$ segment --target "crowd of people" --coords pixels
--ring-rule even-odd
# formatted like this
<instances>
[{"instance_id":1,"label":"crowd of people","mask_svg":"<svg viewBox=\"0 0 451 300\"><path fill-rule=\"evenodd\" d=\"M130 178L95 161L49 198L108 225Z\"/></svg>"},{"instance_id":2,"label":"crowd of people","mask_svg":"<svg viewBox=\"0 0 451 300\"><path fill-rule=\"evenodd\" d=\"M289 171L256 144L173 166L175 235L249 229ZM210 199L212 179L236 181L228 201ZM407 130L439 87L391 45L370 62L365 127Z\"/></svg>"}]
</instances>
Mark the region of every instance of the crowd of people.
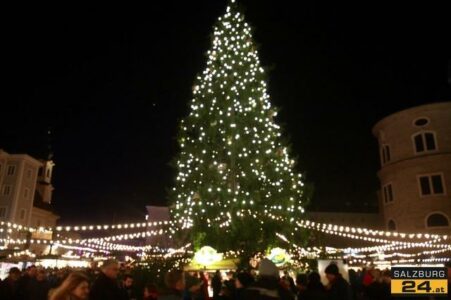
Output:
<instances>
[{"instance_id":1,"label":"crowd of people","mask_svg":"<svg viewBox=\"0 0 451 300\"><path fill-rule=\"evenodd\" d=\"M185 272L181 270L171 270L165 275L164 286L158 286L153 283L147 283L143 288L136 288L132 274L127 273L121 274L120 265L116 260L106 260L99 271L91 269L81 271L61 270L54 270L50 271L31 266L22 272L17 268L11 268L8 277L0 283L0 300L149 300L271 300L275 299L286 300L379 300L392 299L390 291L390 272L386 270L370 269L357 271L349 270L349 282L344 278L335 264L328 265L325 269L327 284L323 285L320 275L315 271L308 274L298 274L294 280L288 272L284 272L283 276L279 276L280 271L270 260L264 259L260 262L258 273L245 271L228 272L223 279L220 271L216 271L213 275L206 272ZM448 275L451 279L451 265L448 265ZM211 289L212 295L208 294Z\"/></svg>"}]
</instances>

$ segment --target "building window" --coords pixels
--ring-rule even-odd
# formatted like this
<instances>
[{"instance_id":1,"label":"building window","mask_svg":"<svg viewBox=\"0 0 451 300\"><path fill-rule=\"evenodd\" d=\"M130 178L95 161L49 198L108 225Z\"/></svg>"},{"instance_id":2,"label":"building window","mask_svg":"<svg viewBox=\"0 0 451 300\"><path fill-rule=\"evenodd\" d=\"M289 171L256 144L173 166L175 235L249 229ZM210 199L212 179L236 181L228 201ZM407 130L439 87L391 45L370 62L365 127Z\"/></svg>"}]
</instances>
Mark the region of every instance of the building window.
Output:
<instances>
[{"instance_id":1,"label":"building window","mask_svg":"<svg viewBox=\"0 0 451 300\"><path fill-rule=\"evenodd\" d=\"M448 227L449 225L449 221L446 215L445 215L441 213L433 213L427 217L427 219L426 224L427 222L427 227Z\"/></svg>"},{"instance_id":2,"label":"building window","mask_svg":"<svg viewBox=\"0 0 451 300\"><path fill-rule=\"evenodd\" d=\"M43 168L41 166L38 171L38 176L42 176L43 172Z\"/></svg>"},{"instance_id":3,"label":"building window","mask_svg":"<svg viewBox=\"0 0 451 300\"><path fill-rule=\"evenodd\" d=\"M47 169L46 173L46 177L49 178L50 178L50 169Z\"/></svg>"},{"instance_id":4,"label":"building window","mask_svg":"<svg viewBox=\"0 0 451 300\"><path fill-rule=\"evenodd\" d=\"M436 144L436 140L435 133L433 132L421 132L414 135L413 138L414 143L415 153L421 153L429 151L434 151L437 149Z\"/></svg>"},{"instance_id":5,"label":"building window","mask_svg":"<svg viewBox=\"0 0 451 300\"><path fill-rule=\"evenodd\" d=\"M384 186L383 189L384 202L385 204L393 202L394 199L393 194L392 184L388 184Z\"/></svg>"},{"instance_id":6,"label":"building window","mask_svg":"<svg viewBox=\"0 0 451 300\"><path fill-rule=\"evenodd\" d=\"M20 212L20 217L19 215L20 220L24 220L26 215L26 210L25 209L21 209Z\"/></svg>"},{"instance_id":7,"label":"building window","mask_svg":"<svg viewBox=\"0 0 451 300\"><path fill-rule=\"evenodd\" d=\"M445 194L443 181L444 182L442 174L434 174L430 175L425 175L419 176L419 180L420 192L422 196L437 195L441 195Z\"/></svg>"},{"instance_id":8,"label":"building window","mask_svg":"<svg viewBox=\"0 0 451 300\"><path fill-rule=\"evenodd\" d=\"M32 169L28 169L27 172L27 178L29 179L33 178L32 177L33 172Z\"/></svg>"},{"instance_id":9,"label":"building window","mask_svg":"<svg viewBox=\"0 0 451 300\"><path fill-rule=\"evenodd\" d=\"M6 207L0 207L0 218L5 218L6 216Z\"/></svg>"},{"instance_id":10,"label":"building window","mask_svg":"<svg viewBox=\"0 0 451 300\"><path fill-rule=\"evenodd\" d=\"M29 190L30 189L26 188L24 190L24 198L27 199L29 195Z\"/></svg>"},{"instance_id":11,"label":"building window","mask_svg":"<svg viewBox=\"0 0 451 300\"><path fill-rule=\"evenodd\" d=\"M7 171L7 175L10 176L14 175L15 173L16 167L13 165L9 165Z\"/></svg>"},{"instance_id":12,"label":"building window","mask_svg":"<svg viewBox=\"0 0 451 300\"><path fill-rule=\"evenodd\" d=\"M11 191L11 186L7 185L6 184L3 188L3 195L7 196L10 195Z\"/></svg>"},{"instance_id":13,"label":"building window","mask_svg":"<svg viewBox=\"0 0 451 300\"><path fill-rule=\"evenodd\" d=\"M386 144L384 145L382 145L381 152L381 156L382 164L384 164L388 163L391 159L390 146Z\"/></svg>"},{"instance_id":14,"label":"building window","mask_svg":"<svg viewBox=\"0 0 451 300\"><path fill-rule=\"evenodd\" d=\"M388 230L391 231L395 231L396 229L396 224L393 220L389 220L387 226Z\"/></svg>"}]
</instances>

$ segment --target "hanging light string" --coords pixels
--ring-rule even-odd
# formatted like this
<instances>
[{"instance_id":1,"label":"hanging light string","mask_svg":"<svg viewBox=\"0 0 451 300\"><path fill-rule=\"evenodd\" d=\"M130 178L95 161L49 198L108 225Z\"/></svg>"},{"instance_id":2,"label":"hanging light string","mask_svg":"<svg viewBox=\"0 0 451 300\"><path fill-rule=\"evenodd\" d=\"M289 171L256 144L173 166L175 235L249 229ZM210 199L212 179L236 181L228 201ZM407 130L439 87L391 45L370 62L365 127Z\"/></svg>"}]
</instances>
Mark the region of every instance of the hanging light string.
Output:
<instances>
[{"instance_id":1,"label":"hanging light string","mask_svg":"<svg viewBox=\"0 0 451 300\"><path fill-rule=\"evenodd\" d=\"M318 258L321 253L330 254L333 252L336 253L342 253L344 259L348 259L351 257L355 259L356 257L358 262L366 262L367 259L371 259L375 257L379 257L383 256L384 259L395 257L411 258L416 257L439 254L451 251L451 244L447 248L436 250L427 250L416 253L401 253L397 252L391 253L385 253L377 252L369 254L347 253L347 255L344 251L348 249L333 248L329 247L329 250L324 251L323 249L315 249L318 251L306 251L306 249L298 246L294 243L290 241L284 236L278 233L275 234L282 240L286 242L296 249L301 256L309 256L313 258ZM443 258L438 258L437 258L439 262ZM421 261L426 259L424 258L420 258ZM426 258L431 261L432 258Z\"/></svg>"},{"instance_id":2,"label":"hanging light string","mask_svg":"<svg viewBox=\"0 0 451 300\"><path fill-rule=\"evenodd\" d=\"M314 224L301 222L295 222L299 227L309 229L313 229L324 233L329 234L340 236L353 239L362 240L371 242L388 244L391 243L399 245L403 245L413 247L436 248L445 248L449 246L449 244L435 244L440 240L422 242L420 243L416 242L396 241L380 238L376 238L365 235L362 235L347 233L345 228L342 226L328 226L325 224L318 223Z\"/></svg>"}]
</instances>

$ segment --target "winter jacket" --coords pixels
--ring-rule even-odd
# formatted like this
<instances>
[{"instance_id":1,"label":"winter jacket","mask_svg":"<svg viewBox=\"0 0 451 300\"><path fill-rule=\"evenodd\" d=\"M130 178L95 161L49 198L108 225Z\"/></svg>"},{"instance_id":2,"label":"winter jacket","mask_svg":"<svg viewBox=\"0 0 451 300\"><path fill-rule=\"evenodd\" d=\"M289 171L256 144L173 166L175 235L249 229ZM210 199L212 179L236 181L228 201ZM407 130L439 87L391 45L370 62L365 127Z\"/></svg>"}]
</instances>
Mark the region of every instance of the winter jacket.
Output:
<instances>
[{"instance_id":1,"label":"winter jacket","mask_svg":"<svg viewBox=\"0 0 451 300\"><path fill-rule=\"evenodd\" d=\"M329 290L327 294L329 300L352 300L352 291L349 284L348 283L341 275L338 275L334 281L333 281Z\"/></svg>"},{"instance_id":2,"label":"winter jacket","mask_svg":"<svg viewBox=\"0 0 451 300\"><path fill-rule=\"evenodd\" d=\"M107 276L102 273L101 272L94 282L91 290L89 300L124 300L123 292L122 293L116 280L108 278Z\"/></svg>"}]
</instances>

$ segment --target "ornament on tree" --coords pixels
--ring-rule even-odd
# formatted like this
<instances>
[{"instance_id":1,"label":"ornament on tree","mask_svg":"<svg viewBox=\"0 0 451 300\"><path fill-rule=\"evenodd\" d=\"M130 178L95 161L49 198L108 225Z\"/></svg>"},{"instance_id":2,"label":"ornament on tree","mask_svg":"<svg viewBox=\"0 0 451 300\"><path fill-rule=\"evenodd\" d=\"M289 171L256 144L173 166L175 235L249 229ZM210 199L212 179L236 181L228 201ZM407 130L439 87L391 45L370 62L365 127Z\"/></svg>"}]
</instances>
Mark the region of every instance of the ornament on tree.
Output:
<instances>
[{"instance_id":1,"label":"ornament on tree","mask_svg":"<svg viewBox=\"0 0 451 300\"><path fill-rule=\"evenodd\" d=\"M218 170L222 172L226 170L227 166L227 165L226 163L222 163L218 165Z\"/></svg>"}]
</instances>

